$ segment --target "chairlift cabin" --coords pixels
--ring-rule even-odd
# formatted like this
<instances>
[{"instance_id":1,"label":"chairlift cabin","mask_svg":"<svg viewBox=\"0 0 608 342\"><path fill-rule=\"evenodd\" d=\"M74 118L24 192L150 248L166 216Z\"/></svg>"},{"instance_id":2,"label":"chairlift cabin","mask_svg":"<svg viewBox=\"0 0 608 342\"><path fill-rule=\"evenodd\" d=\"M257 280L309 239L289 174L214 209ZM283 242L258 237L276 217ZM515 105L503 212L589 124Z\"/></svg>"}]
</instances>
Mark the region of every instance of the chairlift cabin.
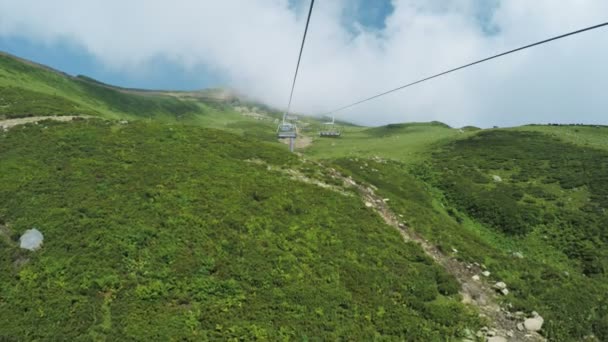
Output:
<instances>
[{"instance_id":1,"label":"chairlift cabin","mask_svg":"<svg viewBox=\"0 0 608 342\"><path fill-rule=\"evenodd\" d=\"M335 122L332 118L332 120L333 121L324 123L320 131L319 132L319 136L321 137L325 137L336 138L341 136L341 132L337 126L336 127Z\"/></svg>"},{"instance_id":2,"label":"chairlift cabin","mask_svg":"<svg viewBox=\"0 0 608 342\"><path fill-rule=\"evenodd\" d=\"M279 123L277 131L277 135L279 139L292 138L296 138L297 136L297 129L295 125L291 123L284 122L280 124Z\"/></svg>"}]
</instances>

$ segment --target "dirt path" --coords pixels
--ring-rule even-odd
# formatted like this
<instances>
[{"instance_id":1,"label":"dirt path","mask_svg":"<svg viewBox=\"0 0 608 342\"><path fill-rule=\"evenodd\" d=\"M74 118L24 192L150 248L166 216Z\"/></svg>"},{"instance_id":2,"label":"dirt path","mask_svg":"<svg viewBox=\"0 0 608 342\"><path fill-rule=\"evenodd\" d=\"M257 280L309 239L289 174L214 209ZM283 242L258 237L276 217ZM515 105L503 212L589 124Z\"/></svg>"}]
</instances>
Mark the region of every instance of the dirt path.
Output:
<instances>
[{"instance_id":1,"label":"dirt path","mask_svg":"<svg viewBox=\"0 0 608 342\"><path fill-rule=\"evenodd\" d=\"M461 262L444 254L426 240L414 232L400 221L399 217L393 213L384 199L377 195L372 187L359 184L350 178L345 177L335 170L331 170L333 176L341 178L347 184L356 188L366 205L378 212L387 224L397 229L405 241L412 241L418 243L433 260L444 267L448 272L454 276L461 285L461 293L464 303L475 306L481 314L486 317L491 324L487 331L481 331L482 337L490 338L495 333L495 341L508 341L546 341L542 336L536 333L529 333L519 330L517 326L526 318L512 313L498 304L498 294L493 287L493 283L489 283L489 279L481 275L484 270L480 266ZM480 280L474 280L473 276L478 276Z\"/></svg>"},{"instance_id":2,"label":"dirt path","mask_svg":"<svg viewBox=\"0 0 608 342\"><path fill-rule=\"evenodd\" d=\"M303 149L312 145L313 140L312 137L307 136L300 134L299 133L297 137L295 140L295 148L296 150ZM281 143L289 145L289 139L278 139Z\"/></svg>"},{"instance_id":3,"label":"dirt path","mask_svg":"<svg viewBox=\"0 0 608 342\"><path fill-rule=\"evenodd\" d=\"M49 120L60 121L64 122L71 121L75 118L88 118L88 116L33 116L35 117L16 118L14 119L0 120L0 129L7 130L12 127L29 123L36 123L40 121Z\"/></svg>"}]
</instances>

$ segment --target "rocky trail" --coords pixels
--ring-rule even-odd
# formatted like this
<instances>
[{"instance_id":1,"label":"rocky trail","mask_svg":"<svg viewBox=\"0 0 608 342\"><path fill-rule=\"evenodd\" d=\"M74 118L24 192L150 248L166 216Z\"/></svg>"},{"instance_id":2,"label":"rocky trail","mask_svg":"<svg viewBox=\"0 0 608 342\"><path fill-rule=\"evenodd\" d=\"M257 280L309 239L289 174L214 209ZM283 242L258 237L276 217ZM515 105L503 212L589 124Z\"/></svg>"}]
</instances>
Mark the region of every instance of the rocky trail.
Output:
<instances>
[{"instance_id":1,"label":"rocky trail","mask_svg":"<svg viewBox=\"0 0 608 342\"><path fill-rule=\"evenodd\" d=\"M335 178L341 178L347 186L355 188L365 203L365 206L376 211L384 220L387 224L397 229L406 242L415 242L436 262L441 265L452 275L457 279L461 286L461 293L464 303L475 306L483 317L490 321L490 326L482 329L465 341L471 341L476 338L480 338L490 342L515 341L547 341L544 337L528 328L542 327L542 317L535 313L529 318L522 312L513 313L499 304L500 291L505 290L504 283L491 281L490 272L484 269L481 265L462 262L441 252L427 240L417 234L403 223L398 216L390 208L386 200L377 195L373 187L355 182L352 178L346 177L331 168L331 175Z\"/></svg>"},{"instance_id":2,"label":"rocky trail","mask_svg":"<svg viewBox=\"0 0 608 342\"><path fill-rule=\"evenodd\" d=\"M31 117L18 118L12 119L0 120L0 130L7 130L15 126L20 125L31 123L35 123L46 120L51 120L65 122L71 121L75 119L83 118L87 118L89 116L35 116Z\"/></svg>"}]
</instances>

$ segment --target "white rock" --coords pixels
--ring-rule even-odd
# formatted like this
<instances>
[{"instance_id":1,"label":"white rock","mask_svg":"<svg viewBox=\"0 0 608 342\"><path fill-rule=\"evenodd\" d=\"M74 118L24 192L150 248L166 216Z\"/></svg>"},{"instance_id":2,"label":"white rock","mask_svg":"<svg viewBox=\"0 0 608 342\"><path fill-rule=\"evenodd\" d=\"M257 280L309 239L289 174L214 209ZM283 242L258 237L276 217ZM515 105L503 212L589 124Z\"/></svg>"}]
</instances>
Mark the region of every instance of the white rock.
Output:
<instances>
[{"instance_id":1,"label":"white rock","mask_svg":"<svg viewBox=\"0 0 608 342\"><path fill-rule=\"evenodd\" d=\"M458 250L454 248L452 248L453 253L458 253Z\"/></svg>"},{"instance_id":2,"label":"white rock","mask_svg":"<svg viewBox=\"0 0 608 342\"><path fill-rule=\"evenodd\" d=\"M399 223L398 226L400 228L406 228L406 225L403 223Z\"/></svg>"},{"instance_id":3,"label":"white rock","mask_svg":"<svg viewBox=\"0 0 608 342\"><path fill-rule=\"evenodd\" d=\"M523 259L524 257L522 253L520 252L514 252L513 255L513 257L520 259Z\"/></svg>"},{"instance_id":4,"label":"white rock","mask_svg":"<svg viewBox=\"0 0 608 342\"><path fill-rule=\"evenodd\" d=\"M527 331L532 332L537 332L541 330L543 325L544 321L542 317L538 316L539 317L530 318L525 320L524 322L524 326Z\"/></svg>"},{"instance_id":5,"label":"white rock","mask_svg":"<svg viewBox=\"0 0 608 342\"><path fill-rule=\"evenodd\" d=\"M494 288L498 290L502 290L507 288L507 285L503 282L497 282L494 286Z\"/></svg>"},{"instance_id":6,"label":"white rock","mask_svg":"<svg viewBox=\"0 0 608 342\"><path fill-rule=\"evenodd\" d=\"M502 178L501 177L497 175L494 175L492 176L494 181L497 182L502 182Z\"/></svg>"},{"instance_id":7,"label":"white rock","mask_svg":"<svg viewBox=\"0 0 608 342\"><path fill-rule=\"evenodd\" d=\"M507 339L501 336L495 336L488 338L487 342L507 342Z\"/></svg>"},{"instance_id":8,"label":"white rock","mask_svg":"<svg viewBox=\"0 0 608 342\"><path fill-rule=\"evenodd\" d=\"M43 242L44 237L41 232L34 228L26 231L20 238L20 247L27 250L34 251L40 248Z\"/></svg>"},{"instance_id":9,"label":"white rock","mask_svg":"<svg viewBox=\"0 0 608 342\"><path fill-rule=\"evenodd\" d=\"M471 278L475 281L479 281L480 279L479 275L475 275Z\"/></svg>"},{"instance_id":10,"label":"white rock","mask_svg":"<svg viewBox=\"0 0 608 342\"><path fill-rule=\"evenodd\" d=\"M485 277L488 277L492 274L488 271L484 271L483 273L482 271L482 275Z\"/></svg>"},{"instance_id":11,"label":"white rock","mask_svg":"<svg viewBox=\"0 0 608 342\"><path fill-rule=\"evenodd\" d=\"M505 296L509 294L509 291L506 287L504 290L503 288L500 292Z\"/></svg>"},{"instance_id":12,"label":"white rock","mask_svg":"<svg viewBox=\"0 0 608 342\"><path fill-rule=\"evenodd\" d=\"M370 202L366 202L365 205L368 209L369 208L373 207L373 204Z\"/></svg>"},{"instance_id":13,"label":"white rock","mask_svg":"<svg viewBox=\"0 0 608 342\"><path fill-rule=\"evenodd\" d=\"M517 326L517 330L522 331L524 331L525 328L523 323L518 323Z\"/></svg>"},{"instance_id":14,"label":"white rock","mask_svg":"<svg viewBox=\"0 0 608 342\"><path fill-rule=\"evenodd\" d=\"M385 203L390 201L390 199L388 198L384 198L383 200Z\"/></svg>"}]
</instances>

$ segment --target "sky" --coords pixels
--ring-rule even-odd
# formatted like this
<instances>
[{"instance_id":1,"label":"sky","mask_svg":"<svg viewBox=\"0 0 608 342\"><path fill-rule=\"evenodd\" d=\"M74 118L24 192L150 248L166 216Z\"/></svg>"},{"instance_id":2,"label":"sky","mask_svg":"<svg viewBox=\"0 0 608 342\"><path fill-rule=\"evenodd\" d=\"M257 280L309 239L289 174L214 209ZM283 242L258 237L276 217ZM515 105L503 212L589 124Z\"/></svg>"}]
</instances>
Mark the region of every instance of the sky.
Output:
<instances>
[{"instance_id":1,"label":"sky","mask_svg":"<svg viewBox=\"0 0 608 342\"><path fill-rule=\"evenodd\" d=\"M307 0L85 0L0 0L0 49L72 74L84 74L104 82L127 87L188 90L216 87L230 88L280 109L286 107L309 4ZM316 0L293 102L294 111L313 115L322 113L421 78L504 51L574 30L608 21L608 0ZM335 114L337 119L368 125L402 122L439 120L454 126L511 126L529 123L577 123L608 124L608 28L603 28L496 60L406 89Z\"/></svg>"}]
</instances>

